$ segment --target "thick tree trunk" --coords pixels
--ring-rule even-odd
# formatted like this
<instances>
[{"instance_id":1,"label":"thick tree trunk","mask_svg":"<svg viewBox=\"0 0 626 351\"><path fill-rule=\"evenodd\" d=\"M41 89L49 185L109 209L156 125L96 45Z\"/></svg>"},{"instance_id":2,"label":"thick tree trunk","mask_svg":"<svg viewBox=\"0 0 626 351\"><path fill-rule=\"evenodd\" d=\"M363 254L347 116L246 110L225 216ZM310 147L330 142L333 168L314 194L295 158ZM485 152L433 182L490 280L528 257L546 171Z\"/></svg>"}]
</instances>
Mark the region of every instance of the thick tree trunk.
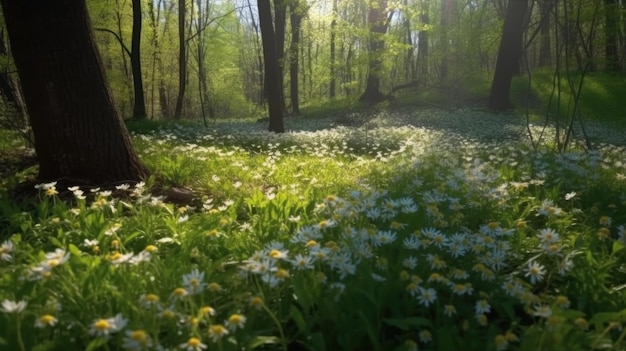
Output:
<instances>
[{"instance_id":1,"label":"thick tree trunk","mask_svg":"<svg viewBox=\"0 0 626 351\"><path fill-rule=\"evenodd\" d=\"M493 110L506 110L513 107L509 97L512 78L518 64L521 53L520 48L522 47L524 22L528 5L528 0L510 0L507 8L502 37L500 44L495 70L488 101L488 107Z\"/></svg>"},{"instance_id":2,"label":"thick tree trunk","mask_svg":"<svg viewBox=\"0 0 626 351\"><path fill-rule=\"evenodd\" d=\"M553 0L545 0L540 3L541 9L540 36L539 57L539 61L538 63L539 67L546 67L551 65L552 61L551 38L550 39L551 16L551 11L554 4Z\"/></svg>"},{"instance_id":3,"label":"thick tree trunk","mask_svg":"<svg viewBox=\"0 0 626 351\"><path fill-rule=\"evenodd\" d=\"M263 51L265 71L265 88L269 109L269 130L278 133L283 133L284 131L281 97L281 93L279 89L279 72L276 51L274 30L272 23L272 17L270 0L257 0L259 15L260 31L261 31Z\"/></svg>"},{"instance_id":4,"label":"thick tree trunk","mask_svg":"<svg viewBox=\"0 0 626 351\"><path fill-rule=\"evenodd\" d=\"M428 27L430 26L429 9L429 1L423 1L422 5L423 11L420 17L421 24L424 28L418 32L418 38L418 63L417 61L419 78L422 84L425 85L427 81L428 77L428 60L429 38L429 31Z\"/></svg>"},{"instance_id":5,"label":"thick tree trunk","mask_svg":"<svg viewBox=\"0 0 626 351\"><path fill-rule=\"evenodd\" d=\"M93 35L85 1L69 0L58 0L51 2L43 2L35 0L1 0L15 63L19 73L36 143L36 150L39 161L39 180L46 181L64 178L96 184L103 184L112 182L140 180L147 175L147 170L140 162L133 149L129 135L119 114L115 108Z\"/></svg>"},{"instance_id":6,"label":"thick tree trunk","mask_svg":"<svg viewBox=\"0 0 626 351\"><path fill-rule=\"evenodd\" d=\"M185 28L185 17L186 7L185 0L179 0L178 4L178 25L179 47L179 87L175 110L175 119L180 119L182 116L186 86L186 51Z\"/></svg>"},{"instance_id":7,"label":"thick tree trunk","mask_svg":"<svg viewBox=\"0 0 626 351\"><path fill-rule=\"evenodd\" d=\"M369 68L366 86L364 93L360 96L359 100L371 104L383 101L386 97L381 91L380 85L381 81L382 61L382 57L384 49L384 36L387 31L388 24L387 11L387 0L373 0L369 5L368 22L370 27L368 60L369 58Z\"/></svg>"},{"instance_id":8,"label":"thick tree trunk","mask_svg":"<svg viewBox=\"0 0 626 351\"><path fill-rule=\"evenodd\" d=\"M450 45L449 41L448 32L450 29L454 15L454 0L442 0L441 13L441 17L440 24L442 29L441 32L441 40L440 45L442 56L442 60L440 66L440 79L444 81L448 79L449 61L449 49Z\"/></svg>"},{"instance_id":9,"label":"thick tree trunk","mask_svg":"<svg viewBox=\"0 0 626 351\"><path fill-rule=\"evenodd\" d=\"M292 113L296 115L300 114L299 99L299 81L298 77L299 67L299 57L300 35L300 28L304 10L300 8L300 4L298 0L295 0L291 5L290 13L291 29L291 35L292 37L290 47L290 96L292 108Z\"/></svg>"},{"instance_id":10,"label":"thick tree trunk","mask_svg":"<svg viewBox=\"0 0 626 351\"><path fill-rule=\"evenodd\" d=\"M286 25L286 19L287 5L285 0L274 0L275 25L275 45L278 68L278 82L281 104L283 111L287 111L284 90L284 68Z\"/></svg>"},{"instance_id":11,"label":"thick tree trunk","mask_svg":"<svg viewBox=\"0 0 626 351\"><path fill-rule=\"evenodd\" d=\"M133 12L133 27L131 49L131 57L130 57L133 76L134 95L133 118L136 119L142 119L146 118L146 112L141 65L141 56L140 52L141 44L142 17L141 0L132 0Z\"/></svg>"},{"instance_id":12,"label":"thick tree trunk","mask_svg":"<svg viewBox=\"0 0 626 351\"><path fill-rule=\"evenodd\" d=\"M21 129L27 125L27 119L26 108L19 89L19 85L9 72L2 72L0 75L0 96L9 104L14 108L16 113L15 118L10 121L14 125L13 127ZM0 55L3 59L8 60L8 49L5 40L5 35L4 30L0 30Z\"/></svg>"}]
</instances>

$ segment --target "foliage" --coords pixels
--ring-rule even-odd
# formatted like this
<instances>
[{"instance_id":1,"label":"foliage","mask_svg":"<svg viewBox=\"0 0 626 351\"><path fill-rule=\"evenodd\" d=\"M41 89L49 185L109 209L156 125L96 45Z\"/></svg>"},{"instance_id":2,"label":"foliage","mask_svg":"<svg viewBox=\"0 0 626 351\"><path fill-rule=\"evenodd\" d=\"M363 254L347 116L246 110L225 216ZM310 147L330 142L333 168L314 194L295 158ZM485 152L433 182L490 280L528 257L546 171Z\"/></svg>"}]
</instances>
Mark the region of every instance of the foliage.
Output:
<instances>
[{"instance_id":1,"label":"foliage","mask_svg":"<svg viewBox=\"0 0 626 351\"><path fill-rule=\"evenodd\" d=\"M438 350L531 350L624 348L624 289L626 180L625 147L606 144L596 152L555 155L543 149L534 153L524 140L524 120L518 116L496 116L467 111L451 113L426 111L391 114L368 129L331 126L333 119L287 120L288 134L272 135L256 122L219 121L206 130L194 125L130 125L143 159L167 186L183 186L195 192L191 203L175 205L150 192L154 181L114 189L61 188L53 183L39 185L39 197L30 211L11 201L4 189L0 199L4 221L0 234L0 337L5 348L23 350L157 349L201 350L203 344L216 349L399 350L433 349Z\"/></svg>"}]
</instances>

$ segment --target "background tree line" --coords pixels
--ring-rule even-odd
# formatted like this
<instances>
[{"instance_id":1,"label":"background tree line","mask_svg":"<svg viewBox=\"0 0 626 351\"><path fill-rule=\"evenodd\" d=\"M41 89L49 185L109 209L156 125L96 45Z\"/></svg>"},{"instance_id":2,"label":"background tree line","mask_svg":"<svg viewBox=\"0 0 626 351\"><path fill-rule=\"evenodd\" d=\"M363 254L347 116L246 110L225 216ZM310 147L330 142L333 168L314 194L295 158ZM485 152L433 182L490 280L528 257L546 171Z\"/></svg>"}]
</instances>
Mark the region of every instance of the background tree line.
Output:
<instances>
[{"instance_id":1,"label":"background tree line","mask_svg":"<svg viewBox=\"0 0 626 351\"><path fill-rule=\"evenodd\" d=\"M88 9L116 104L124 117L160 119L211 118L256 114L264 108L267 95L259 6L270 6L274 47L272 51L277 68L277 77L271 88L277 88L282 112L298 113L301 105L331 99L359 99L371 102L381 101L390 93L406 88L437 92L455 103L461 103L472 94L477 82L490 83L497 65L506 66L507 76L542 67L552 68L565 63L572 70L602 70L622 73L626 56L624 4L613 0L495 0L491 1L413 0L251 0L87 0ZM5 32L0 37L0 91L5 101L4 109L16 107L19 115L25 114ZM510 79L505 79L491 91L496 94L491 105L497 109L509 107L504 87ZM501 38L503 47L501 63L497 61Z\"/></svg>"}]
</instances>

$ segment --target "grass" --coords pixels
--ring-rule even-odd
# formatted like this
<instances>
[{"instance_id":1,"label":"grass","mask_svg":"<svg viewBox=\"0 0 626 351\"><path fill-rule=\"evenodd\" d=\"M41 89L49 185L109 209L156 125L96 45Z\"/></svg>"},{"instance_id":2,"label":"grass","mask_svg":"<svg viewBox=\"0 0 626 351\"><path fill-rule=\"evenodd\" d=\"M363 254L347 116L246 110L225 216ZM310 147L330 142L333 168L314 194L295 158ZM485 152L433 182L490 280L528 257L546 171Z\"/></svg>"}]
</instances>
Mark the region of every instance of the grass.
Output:
<instances>
[{"instance_id":1,"label":"grass","mask_svg":"<svg viewBox=\"0 0 626 351\"><path fill-rule=\"evenodd\" d=\"M207 129L191 125L132 125L133 139L143 160L165 186L188 187L195 195L189 203L174 204L148 192L155 180L114 189L118 197L103 189L62 189L51 183L40 186L38 199L29 205L13 202L8 193L11 182L5 182L0 194L3 222L0 233L0 348L10 350L138 350L155 349L280 350L580 350L625 348L626 297L623 287L626 258L626 148L606 141L594 151L554 154L544 146L533 152L524 136L523 117L513 115L502 117L467 110L448 112L432 111L396 112L369 121L367 128L336 126L331 118L288 119L289 134L277 135L265 132L265 125L253 122L217 121ZM33 170L13 176L21 180Z\"/></svg>"},{"instance_id":2,"label":"grass","mask_svg":"<svg viewBox=\"0 0 626 351\"><path fill-rule=\"evenodd\" d=\"M586 122L597 122L621 128L626 128L626 116L624 112L624 106L623 97L626 92L626 83L621 75L594 72L586 75L580 99L581 115ZM549 71L533 71L531 91L534 113L538 114L538 120L544 119L548 104L553 88L553 73ZM526 100L527 80L526 76L515 77L512 86L512 97L518 106L523 106ZM562 94L560 108L561 114L563 118L571 115L572 108L570 104L570 92L565 75L562 79ZM552 103L551 113L556 113L556 94ZM578 85L579 75L573 74L572 81L574 85Z\"/></svg>"}]
</instances>

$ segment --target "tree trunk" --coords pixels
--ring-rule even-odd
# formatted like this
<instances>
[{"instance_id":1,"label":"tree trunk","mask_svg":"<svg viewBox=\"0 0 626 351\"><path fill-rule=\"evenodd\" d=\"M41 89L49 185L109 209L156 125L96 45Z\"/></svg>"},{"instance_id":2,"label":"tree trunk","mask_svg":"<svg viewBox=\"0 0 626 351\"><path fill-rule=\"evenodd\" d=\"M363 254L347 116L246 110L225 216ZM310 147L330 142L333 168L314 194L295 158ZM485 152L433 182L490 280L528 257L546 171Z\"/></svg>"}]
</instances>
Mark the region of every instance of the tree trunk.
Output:
<instances>
[{"instance_id":1,"label":"tree trunk","mask_svg":"<svg viewBox=\"0 0 626 351\"><path fill-rule=\"evenodd\" d=\"M274 7L275 19L274 23L275 29L275 40L276 58L278 65L278 82L281 104L283 111L286 111L286 106L284 90L284 67L286 24L286 19L287 5L285 0L274 0Z\"/></svg>"},{"instance_id":2,"label":"tree trunk","mask_svg":"<svg viewBox=\"0 0 626 351\"><path fill-rule=\"evenodd\" d=\"M528 0L510 0L507 9L495 70L488 101L488 108L498 111L510 109L513 107L509 96L511 83L513 75L518 65L521 54L520 48L522 47L524 22L528 5Z\"/></svg>"},{"instance_id":3,"label":"tree trunk","mask_svg":"<svg viewBox=\"0 0 626 351\"><path fill-rule=\"evenodd\" d=\"M364 93L360 96L359 101L366 102L372 104L383 101L385 97L380 88L380 84L382 67L382 57L384 49L384 36L387 30L389 20L387 17L387 0L375 0L370 3L368 18L368 23L370 27L368 59L369 59L369 68L366 86Z\"/></svg>"},{"instance_id":4,"label":"tree trunk","mask_svg":"<svg viewBox=\"0 0 626 351\"><path fill-rule=\"evenodd\" d=\"M132 0L133 12L133 25L131 49L131 57L130 57L133 76L134 95L133 118L136 119L146 119L146 112L141 65L141 56L140 52L141 44L140 45L141 37L142 19L141 0Z\"/></svg>"},{"instance_id":5,"label":"tree trunk","mask_svg":"<svg viewBox=\"0 0 626 351\"><path fill-rule=\"evenodd\" d=\"M329 95L331 99L335 98L336 94L336 61L335 52L336 30L338 11L337 7L338 7L337 0L333 0L332 15L332 20L330 26L330 62L329 66L330 72Z\"/></svg>"},{"instance_id":6,"label":"tree trunk","mask_svg":"<svg viewBox=\"0 0 626 351\"><path fill-rule=\"evenodd\" d=\"M551 41L550 35L551 19L551 12L554 2L551 0L547 0L540 3L541 9L540 36L539 57L539 61L538 63L539 67L545 67L550 66L552 62Z\"/></svg>"},{"instance_id":7,"label":"tree trunk","mask_svg":"<svg viewBox=\"0 0 626 351\"><path fill-rule=\"evenodd\" d=\"M12 119L11 122L15 122L15 127L21 129L27 125L27 118L26 110L18 84L9 72L2 72L0 75L0 94L6 102L12 106L17 114L15 119ZM0 57L8 61L9 58L7 46L5 40L5 35L4 30L0 30Z\"/></svg>"},{"instance_id":8,"label":"tree trunk","mask_svg":"<svg viewBox=\"0 0 626 351\"><path fill-rule=\"evenodd\" d=\"M618 36L619 26L618 28L619 8L615 0L604 0L605 22L605 50L606 70L610 72L620 72L620 63L618 55Z\"/></svg>"},{"instance_id":9,"label":"tree trunk","mask_svg":"<svg viewBox=\"0 0 626 351\"><path fill-rule=\"evenodd\" d=\"M444 81L448 79L449 61L449 45L448 31L450 30L451 24L454 14L454 0L442 0L441 14L441 18L440 22L441 26L441 41L440 45L442 54L442 60L440 66L440 79Z\"/></svg>"},{"instance_id":10,"label":"tree trunk","mask_svg":"<svg viewBox=\"0 0 626 351\"><path fill-rule=\"evenodd\" d=\"M284 131L281 97L281 93L279 90L279 72L276 51L274 29L272 23L272 17L270 0L257 0L259 15L259 22L262 39L265 73L265 88L269 109L269 130L278 133L283 133Z\"/></svg>"},{"instance_id":11,"label":"tree trunk","mask_svg":"<svg viewBox=\"0 0 626 351\"><path fill-rule=\"evenodd\" d=\"M185 17L186 7L185 0L178 0L178 25L179 47L179 87L175 110L175 119L180 119L182 116L186 86L186 52L185 29Z\"/></svg>"},{"instance_id":12,"label":"tree trunk","mask_svg":"<svg viewBox=\"0 0 626 351\"><path fill-rule=\"evenodd\" d=\"M419 78L424 86L427 82L428 76L428 60L429 38L429 28L430 24L429 11L429 1L422 1L422 13L420 16L420 21L423 29L419 31L418 36L418 63L417 61L418 68Z\"/></svg>"},{"instance_id":13,"label":"tree trunk","mask_svg":"<svg viewBox=\"0 0 626 351\"><path fill-rule=\"evenodd\" d=\"M96 184L140 180L148 174L147 170L139 161L119 112L115 109L110 90L94 38L85 1L69 0L59 0L52 2L43 2L35 0L1 0L15 63L19 73L36 143L36 150L39 163L39 181L47 181L65 178Z\"/></svg>"},{"instance_id":14,"label":"tree trunk","mask_svg":"<svg viewBox=\"0 0 626 351\"><path fill-rule=\"evenodd\" d=\"M291 5L290 13L291 29L291 35L292 37L290 47L290 96L292 108L292 113L296 115L300 114L299 99L299 78L298 80L299 65L300 28L304 11L301 7L299 0L295 0Z\"/></svg>"}]
</instances>

